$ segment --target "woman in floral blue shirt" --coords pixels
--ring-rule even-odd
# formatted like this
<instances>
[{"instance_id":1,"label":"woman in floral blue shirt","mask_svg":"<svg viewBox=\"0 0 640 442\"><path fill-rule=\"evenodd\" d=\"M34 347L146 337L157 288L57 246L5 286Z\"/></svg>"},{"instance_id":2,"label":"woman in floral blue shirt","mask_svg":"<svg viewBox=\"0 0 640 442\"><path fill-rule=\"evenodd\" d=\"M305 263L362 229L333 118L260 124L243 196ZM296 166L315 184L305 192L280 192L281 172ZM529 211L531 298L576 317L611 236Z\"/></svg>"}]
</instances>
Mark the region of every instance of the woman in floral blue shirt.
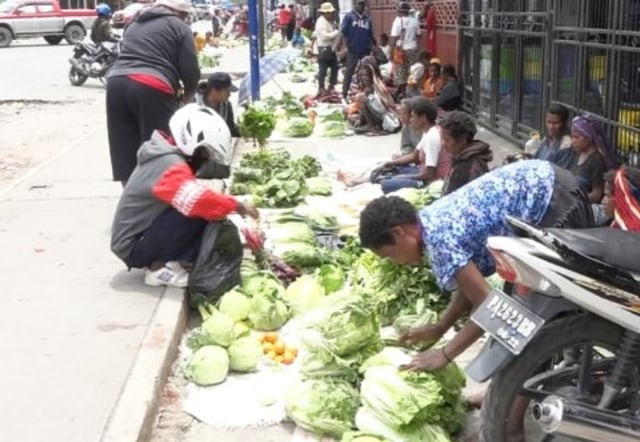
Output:
<instances>
[{"instance_id":1,"label":"woman in floral blue shirt","mask_svg":"<svg viewBox=\"0 0 640 442\"><path fill-rule=\"evenodd\" d=\"M495 264L486 247L487 237L507 235L511 232L504 218L509 215L543 227L589 227L593 220L588 198L571 173L546 161L530 160L504 166L484 175L426 207L419 213L406 201L397 197L381 197L370 202L360 215L360 239L363 246L399 264L421 265L425 254L441 289L454 293L450 305L437 324L408 331L401 339L412 342L437 340L464 314L481 304L490 290L484 278L495 272ZM467 322L453 340L441 349L429 350L414 357L408 368L415 370L434 370L442 367L460 354L481 336L483 331L472 322Z\"/></svg>"}]
</instances>

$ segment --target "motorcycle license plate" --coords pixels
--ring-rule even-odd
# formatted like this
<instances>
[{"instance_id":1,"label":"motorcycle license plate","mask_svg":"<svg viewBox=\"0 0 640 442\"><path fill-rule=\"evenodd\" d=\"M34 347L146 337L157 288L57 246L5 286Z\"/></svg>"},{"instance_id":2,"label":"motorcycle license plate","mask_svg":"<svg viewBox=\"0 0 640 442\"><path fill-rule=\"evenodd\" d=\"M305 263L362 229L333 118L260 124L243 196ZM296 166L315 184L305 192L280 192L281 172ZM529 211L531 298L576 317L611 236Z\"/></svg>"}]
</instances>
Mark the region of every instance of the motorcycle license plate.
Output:
<instances>
[{"instance_id":1,"label":"motorcycle license plate","mask_svg":"<svg viewBox=\"0 0 640 442\"><path fill-rule=\"evenodd\" d=\"M544 324L544 320L533 312L499 290L492 290L482 304L476 309L471 318L476 324L482 328L511 352L518 356Z\"/></svg>"}]
</instances>

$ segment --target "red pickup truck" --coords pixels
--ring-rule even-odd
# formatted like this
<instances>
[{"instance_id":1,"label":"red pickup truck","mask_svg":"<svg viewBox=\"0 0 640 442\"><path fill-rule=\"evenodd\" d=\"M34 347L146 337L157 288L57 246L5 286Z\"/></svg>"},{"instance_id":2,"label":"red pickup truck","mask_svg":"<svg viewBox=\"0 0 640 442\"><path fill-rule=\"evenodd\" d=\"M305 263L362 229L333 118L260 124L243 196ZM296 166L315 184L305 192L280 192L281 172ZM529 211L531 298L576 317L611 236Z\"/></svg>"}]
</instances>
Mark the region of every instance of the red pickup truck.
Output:
<instances>
[{"instance_id":1,"label":"red pickup truck","mask_svg":"<svg viewBox=\"0 0 640 442\"><path fill-rule=\"evenodd\" d=\"M55 45L61 42L63 38L70 44L83 40L96 18L96 12L91 9L62 9L57 0L8 0L0 4L0 48L9 46L14 39L22 38L43 37L50 44Z\"/></svg>"}]
</instances>

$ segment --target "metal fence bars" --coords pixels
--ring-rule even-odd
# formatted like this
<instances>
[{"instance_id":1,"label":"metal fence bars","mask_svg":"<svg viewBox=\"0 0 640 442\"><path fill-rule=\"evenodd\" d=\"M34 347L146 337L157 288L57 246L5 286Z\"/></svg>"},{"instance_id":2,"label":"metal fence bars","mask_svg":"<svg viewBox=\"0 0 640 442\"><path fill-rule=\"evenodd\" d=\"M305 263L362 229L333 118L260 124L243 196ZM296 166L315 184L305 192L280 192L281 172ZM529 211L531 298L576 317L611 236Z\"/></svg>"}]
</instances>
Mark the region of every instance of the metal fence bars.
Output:
<instances>
[{"instance_id":1,"label":"metal fence bars","mask_svg":"<svg viewBox=\"0 0 640 442\"><path fill-rule=\"evenodd\" d=\"M545 110L552 101L562 103L575 112L590 112L602 121L608 136L616 144L621 161L640 166L640 0L611 1L607 0L461 0L460 27L461 37L461 77L465 83L464 104L485 125L512 139L523 140L531 130L543 130Z\"/></svg>"}]
</instances>

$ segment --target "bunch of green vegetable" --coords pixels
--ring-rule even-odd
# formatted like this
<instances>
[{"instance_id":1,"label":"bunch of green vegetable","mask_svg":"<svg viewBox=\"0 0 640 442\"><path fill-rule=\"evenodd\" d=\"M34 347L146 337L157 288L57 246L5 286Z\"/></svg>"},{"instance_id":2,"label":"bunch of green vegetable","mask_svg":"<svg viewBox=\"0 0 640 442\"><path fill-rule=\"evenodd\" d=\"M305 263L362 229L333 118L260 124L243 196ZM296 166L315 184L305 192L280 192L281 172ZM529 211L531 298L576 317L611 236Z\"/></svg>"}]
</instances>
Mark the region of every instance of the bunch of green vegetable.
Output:
<instances>
[{"instance_id":1,"label":"bunch of green vegetable","mask_svg":"<svg viewBox=\"0 0 640 442\"><path fill-rule=\"evenodd\" d=\"M319 436L325 435L340 438L344 433L353 429L355 415L360 403L357 390L347 382L333 378L320 378L318 379L300 381L287 391L285 398L285 409L289 418L299 426Z\"/></svg>"},{"instance_id":2,"label":"bunch of green vegetable","mask_svg":"<svg viewBox=\"0 0 640 442\"><path fill-rule=\"evenodd\" d=\"M395 348L386 348L362 365L361 370L365 373L360 388L360 393L365 415L364 423L356 421L359 429L394 440L399 437L390 437L395 431L405 435L423 435L424 427L430 427L430 431L438 437L432 440L449 440L448 435L459 431L464 421L464 411L462 393L466 380L464 374L456 364L452 363L440 370L430 373L418 373L398 370L398 365L404 361L409 360L411 356L406 350ZM399 440L429 440L414 436ZM371 425L373 420L377 421L377 425ZM381 431L385 427L388 431Z\"/></svg>"},{"instance_id":3,"label":"bunch of green vegetable","mask_svg":"<svg viewBox=\"0 0 640 442\"><path fill-rule=\"evenodd\" d=\"M425 188L420 189L412 188L403 188L388 195L391 196L398 196L408 201L417 209L421 209L430 204L441 196L444 184L444 181L439 180L432 183Z\"/></svg>"},{"instance_id":4,"label":"bunch of green vegetable","mask_svg":"<svg viewBox=\"0 0 640 442\"><path fill-rule=\"evenodd\" d=\"M258 207L284 208L296 206L303 202L307 194L307 190L304 178L299 172L294 169L290 169L277 172L263 185L256 188L253 193L253 203Z\"/></svg>"},{"instance_id":5,"label":"bunch of green vegetable","mask_svg":"<svg viewBox=\"0 0 640 442\"><path fill-rule=\"evenodd\" d=\"M342 379L356 385L359 381L358 371L361 364L369 357L379 351L382 346L379 334L379 323L376 315L371 309L366 293L360 292L349 293L338 292L325 298L320 305L307 316L304 328L301 332L301 342L305 350L301 370L303 375L310 378L330 376Z\"/></svg>"},{"instance_id":6,"label":"bunch of green vegetable","mask_svg":"<svg viewBox=\"0 0 640 442\"><path fill-rule=\"evenodd\" d=\"M289 211L284 212L276 218L276 222L280 224L294 222L295 223L304 223L310 227L315 233L334 233L338 231L339 225L336 217L314 209L305 207L299 207Z\"/></svg>"},{"instance_id":7,"label":"bunch of green vegetable","mask_svg":"<svg viewBox=\"0 0 640 442\"><path fill-rule=\"evenodd\" d=\"M297 98L290 92L286 90L278 100L272 96L264 100L265 104L274 115L279 115L286 118L305 117L305 109L300 99Z\"/></svg>"},{"instance_id":8,"label":"bunch of green vegetable","mask_svg":"<svg viewBox=\"0 0 640 442\"><path fill-rule=\"evenodd\" d=\"M259 103L255 103L247 108L240 119L239 126L240 132L243 137L252 139L260 145L261 147L265 145L267 140L271 135L276 126L277 120L269 108Z\"/></svg>"},{"instance_id":9,"label":"bunch of green vegetable","mask_svg":"<svg viewBox=\"0 0 640 442\"><path fill-rule=\"evenodd\" d=\"M320 177L313 177L307 179L307 185L310 195L326 196L330 196L332 194L333 188L332 182L328 178Z\"/></svg>"},{"instance_id":10,"label":"bunch of green vegetable","mask_svg":"<svg viewBox=\"0 0 640 442\"><path fill-rule=\"evenodd\" d=\"M220 63L219 61L219 57L214 55L208 54L204 51L199 52L197 57L199 66L204 69L217 67Z\"/></svg>"},{"instance_id":11,"label":"bunch of green vegetable","mask_svg":"<svg viewBox=\"0 0 640 442\"><path fill-rule=\"evenodd\" d=\"M382 325L391 325L398 316L405 315L420 315L428 310L438 313L442 312L448 304L450 297L440 292L432 272L426 263L417 267L397 265L386 259L380 258L370 251L366 251L353 264L350 274L351 284L368 288L371 292L376 294L375 301Z\"/></svg>"},{"instance_id":12,"label":"bunch of green vegetable","mask_svg":"<svg viewBox=\"0 0 640 442\"><path fill-rule=\"evenodd\" d=\"M347 127L343 121L330 121L324 124L324 129L321 135L328 138L337 138L344 137L346 134Z\"/></svg>"},{"instance_id":13,"label":"bunch of green vegetable","mask_svg":"<svg viewBox=\"0 0 640 442\"><path fill-rule=\"evenodd\" d=\"M307 118L303 117L294 117L289 119L287 123L287 127L285 131L285 135L292 137L307 137L311 135L313 131L313 125L311 121Z\"/></svg>"},{"instance_id":14,"label":"bunch of green vegetable","mask_svg":"<svg viewBox=\"0 0 640 442\"><path fill-rule=\"evenodd\" d=\"M305 178L312 178L318 176L322 169L320 162L314 157L309 155L305 155L298 159L293 162L295 168L299 170Z\"/></svg>"}]
</instances>

